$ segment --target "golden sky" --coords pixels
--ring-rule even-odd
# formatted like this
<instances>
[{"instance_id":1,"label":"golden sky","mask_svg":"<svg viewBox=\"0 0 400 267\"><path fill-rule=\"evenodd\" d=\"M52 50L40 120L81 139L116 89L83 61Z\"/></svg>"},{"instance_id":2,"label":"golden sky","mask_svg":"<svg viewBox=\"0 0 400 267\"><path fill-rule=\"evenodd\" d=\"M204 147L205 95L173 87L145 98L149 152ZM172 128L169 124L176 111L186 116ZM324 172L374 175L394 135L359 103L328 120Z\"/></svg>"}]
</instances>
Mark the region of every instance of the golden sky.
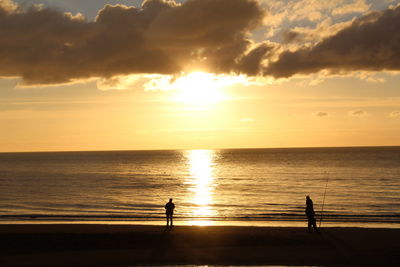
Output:
<instances>
[{"instance_id":1,"label":"golden sky","mask_svg":"<svg viewBox=\"0 0 400 267\"><path fill-rule=\"evenodd\" d=\"M20 1L0 0L0 102L0 151L110 150L283 147L400 145L400 74L400 29L400 1L337 0L333 1L300 0L296 1L214 0L161 1Z\"/></svg>"}]
</instances>

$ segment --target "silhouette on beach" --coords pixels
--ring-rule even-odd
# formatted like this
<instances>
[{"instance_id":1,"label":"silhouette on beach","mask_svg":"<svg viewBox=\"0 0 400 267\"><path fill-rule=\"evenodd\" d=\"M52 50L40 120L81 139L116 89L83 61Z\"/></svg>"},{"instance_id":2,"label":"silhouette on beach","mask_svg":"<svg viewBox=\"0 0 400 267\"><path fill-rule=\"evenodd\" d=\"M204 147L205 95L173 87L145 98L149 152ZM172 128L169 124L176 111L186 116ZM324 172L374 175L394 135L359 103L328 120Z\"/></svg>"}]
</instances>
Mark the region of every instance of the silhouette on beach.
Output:
<instances>
[{"instance_id":1,"label":"silhouette on beach","mask_svg":"<svg viewBox=\"0 0 400 267\"><path fill-rule=\"evenodd\" d=\"M313 206L313 202L311 198L308 196L306 196L306 208L305 212L308 220L308 232L312 233L311 232L311 227L313 227L318 234L319 232L317 228L315 214Z\"/></svg>"},{"instance_id":2,"label":"silhouette on beach","mask_svg":"<svg viewBox=\"0 0 400 267\"><path fill-rule=\"evenodd\" d=\"M171 229L173 226L173 213L175 208L175 204L171 201L174 199L170 198L169 200L170 201L165 204L166 216L167 223L166 225L166 229Z\"/></svg>"}]
</instances>

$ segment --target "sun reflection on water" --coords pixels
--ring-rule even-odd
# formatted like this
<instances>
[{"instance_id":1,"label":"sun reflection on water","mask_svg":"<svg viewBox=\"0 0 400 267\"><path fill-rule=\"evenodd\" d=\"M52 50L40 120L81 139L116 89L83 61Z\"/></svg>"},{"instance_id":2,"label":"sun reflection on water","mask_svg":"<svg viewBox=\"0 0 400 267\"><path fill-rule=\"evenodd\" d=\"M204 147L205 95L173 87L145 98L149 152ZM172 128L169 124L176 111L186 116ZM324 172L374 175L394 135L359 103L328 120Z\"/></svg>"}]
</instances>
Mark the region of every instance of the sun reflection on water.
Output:
<instances>
[{"instance_id":1,"label":"sun reflection on water","mask_svg":"<svg viewBox=\"0 0 400 267\"><path fill-rule=\"evenodd\" d=\"M190 176L187 179L188 189L193 193L189 201L193 206L192 216L198 219L190 222L191 224L198 225L211 225L213 222L206 219L200 219L203 217L211 217L215 216L215 211L212 206L213 202L213 197L215 185L214 180L214 166L215 152L211 150L192 150L187 152L186 156L188 159Z\"/></svg>"}]
</instances>

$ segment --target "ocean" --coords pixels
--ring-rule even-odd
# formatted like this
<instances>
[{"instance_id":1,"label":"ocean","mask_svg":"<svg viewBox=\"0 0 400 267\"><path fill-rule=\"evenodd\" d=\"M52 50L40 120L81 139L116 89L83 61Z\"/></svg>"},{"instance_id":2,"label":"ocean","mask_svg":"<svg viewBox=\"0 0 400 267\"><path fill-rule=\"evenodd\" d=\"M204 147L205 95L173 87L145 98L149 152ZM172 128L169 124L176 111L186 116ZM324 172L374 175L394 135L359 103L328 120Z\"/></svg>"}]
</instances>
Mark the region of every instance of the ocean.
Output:
<instances>
[{"instance_id":1,"label":"ocean","mask_svg":"<svg viewBox=\"0 0 400 267\"><path fill-rule=\"evenodd\" d=\"M293 148L271 149L183 150L137 151L57 152L19 153L0 153L0 223L49 222L151 223L164 224L165 204L171 197L176 205L175 224L211 225L215 224L266 225L304 225L305 196L309 195L313 201L318 220L322 217L324 225L388 225L400 228L400 147L350 147L346 148Z\"/></svg>"}]
</instances>

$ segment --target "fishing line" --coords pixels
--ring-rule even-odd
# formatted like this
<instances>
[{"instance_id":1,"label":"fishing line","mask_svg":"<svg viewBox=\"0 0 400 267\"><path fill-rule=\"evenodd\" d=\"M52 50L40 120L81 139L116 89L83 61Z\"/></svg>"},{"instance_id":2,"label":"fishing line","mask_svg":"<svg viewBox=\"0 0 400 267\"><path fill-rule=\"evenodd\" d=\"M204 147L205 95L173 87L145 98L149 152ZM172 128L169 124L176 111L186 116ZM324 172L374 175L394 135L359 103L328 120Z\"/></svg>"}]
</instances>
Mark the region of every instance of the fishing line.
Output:
<instances>
[{"instance_id":1,"label":"fishing line","mask_svg":"<svg viewBox=\"0 0 400 267\"><path fill-rule=\"evenodd\" d=\"M327 179L324 193L323 198L321 213L320 221L319 226L320 227L321 227L323 216L324 206L325 200L327 189L328 184L329 180L329 172L327 172Z\"/></svg>"},{"instance_id":2,"label":"fishing line","mask_svg":"<svg viewBox=\"0 0 400 267\"><path fill-rule=\"evenodd\" d=\"M164 198L158 194L156 193L154 193L158 198L164 202L168 202L164 200L166 199ZM183 185L177 184L179 186L186 189L187 188ZM166 191L166 190L162 190L164 194Z\"/></svg>"},{"instance_id":3,"label":"fishing line","mask_svg":"<svg viewBox=\"0 0 400 267\"><path fill-rule=\"evenodd\" d=\"M159 194L155 193L155 194L158 198L164 202L166 202L165 199L162 198Z\"/></svg>"}]
</instances>

